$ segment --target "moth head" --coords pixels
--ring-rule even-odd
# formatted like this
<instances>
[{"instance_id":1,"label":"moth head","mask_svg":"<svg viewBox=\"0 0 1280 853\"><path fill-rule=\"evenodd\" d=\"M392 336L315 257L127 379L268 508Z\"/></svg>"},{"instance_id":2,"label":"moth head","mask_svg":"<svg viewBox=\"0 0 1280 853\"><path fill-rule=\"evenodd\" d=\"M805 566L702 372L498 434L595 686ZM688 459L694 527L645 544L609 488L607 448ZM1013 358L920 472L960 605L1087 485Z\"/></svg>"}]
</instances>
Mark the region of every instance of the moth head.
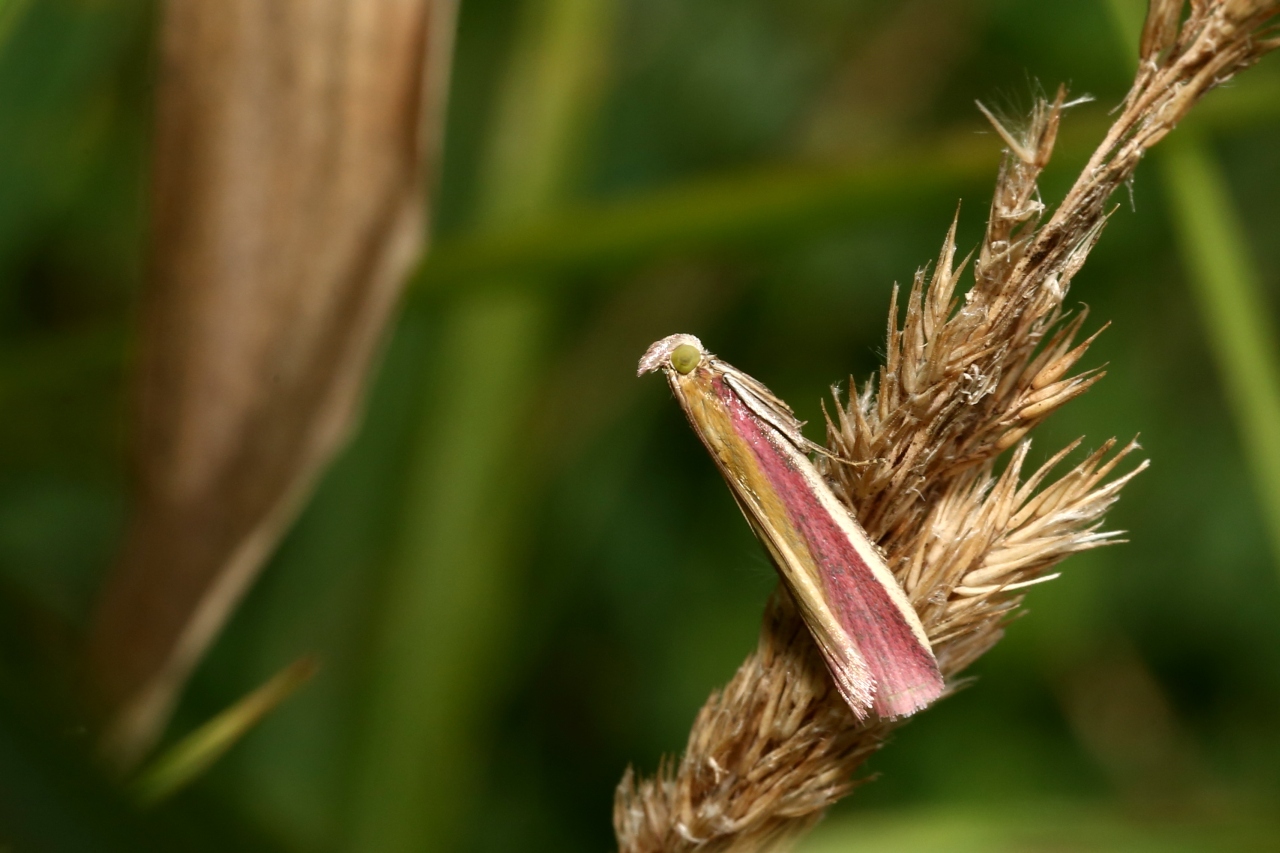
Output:
<instances>
[{"instance_id":1,"label":"moth head","mask_svg":"<svg viewBox=\"0 0 1280 853\"><path fill-rule=\"evenodd\" d=\"M675 334L660 340L651 345L640 360L637 375L641 375L659 370L686 375L693 371L709 356L698 338L687 334Z\"/></svg>"}]
</instances>

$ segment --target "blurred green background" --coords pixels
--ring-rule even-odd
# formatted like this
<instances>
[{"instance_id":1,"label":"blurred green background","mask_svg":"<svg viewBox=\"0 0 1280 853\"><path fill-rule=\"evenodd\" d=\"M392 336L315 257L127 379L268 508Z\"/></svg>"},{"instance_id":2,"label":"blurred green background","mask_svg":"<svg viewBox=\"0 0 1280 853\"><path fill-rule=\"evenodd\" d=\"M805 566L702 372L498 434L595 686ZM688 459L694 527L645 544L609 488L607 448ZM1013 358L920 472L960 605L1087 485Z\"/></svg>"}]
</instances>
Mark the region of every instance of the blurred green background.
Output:
<instances>
[{"instance_id":1,"label":"blurred green background","mask_svg":"<svg viewBox=\"0 0 1280 853\"><path fill-rule=\"evenodd\" d=\"M976 98L1014 116L1060 82L1098 101L1071 111L1042 189L1052 204L1083 163L1131 78L1125 3L1027 0L463 0L433 254L415 281L374 384L366 420L191 683L166 740L173 742L304 654L319 658L321 672L187 791L139 813L86 768L87 737L73 705L78 635L127 516L124 379L143 271L155 5L134 0L0 3L0 722L0 850L597 851L611 849L611 793L628 762L651 774L663 754L679 753L697 707L750 650L775 575L659 379L635 380L634 362L652 339L684 330L768 384L816 426L829 384L868 377L879 361L890 289L934 256L959 199L961 249L977 245L1001 148L972 105ZM878 777L839 807L804 850L1273 850L1280 844L1280 491L1273 327L1280 287L1280 67L1269 60L1205 102L1175 146L1143 167L1068 300L1091 306L1091 326L1113 321L1088 357L1110 375L1038 432L1041 458L1080 434L1089 446L1139 433L1153 464L1108 518L1131 542L1068 560L1064 577L1031 593L1027 615L974 671L978 683L911 722L866 768Z\"/></svg>"}]
</instances>

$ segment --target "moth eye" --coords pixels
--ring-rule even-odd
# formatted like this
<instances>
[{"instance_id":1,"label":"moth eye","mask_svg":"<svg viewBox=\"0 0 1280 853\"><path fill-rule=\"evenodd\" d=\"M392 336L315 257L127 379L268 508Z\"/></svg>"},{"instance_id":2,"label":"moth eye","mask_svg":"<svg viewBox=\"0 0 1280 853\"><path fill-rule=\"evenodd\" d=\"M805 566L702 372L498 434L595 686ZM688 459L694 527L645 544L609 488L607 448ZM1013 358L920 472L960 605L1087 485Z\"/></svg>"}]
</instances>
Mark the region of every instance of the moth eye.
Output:
<instances>
[{"instance_id":1,"label":"moth eye","mask_svg":"<svg viewBox=\"0 0 1280 853\"><path fill-rule=\"evenodd\" d=\"M702 352L696 347L689 344L682 344L673 350L670 357L670 361L673 368L682 375L687 375L698 366L702 358Z\"/></svg>"}]
</instances>

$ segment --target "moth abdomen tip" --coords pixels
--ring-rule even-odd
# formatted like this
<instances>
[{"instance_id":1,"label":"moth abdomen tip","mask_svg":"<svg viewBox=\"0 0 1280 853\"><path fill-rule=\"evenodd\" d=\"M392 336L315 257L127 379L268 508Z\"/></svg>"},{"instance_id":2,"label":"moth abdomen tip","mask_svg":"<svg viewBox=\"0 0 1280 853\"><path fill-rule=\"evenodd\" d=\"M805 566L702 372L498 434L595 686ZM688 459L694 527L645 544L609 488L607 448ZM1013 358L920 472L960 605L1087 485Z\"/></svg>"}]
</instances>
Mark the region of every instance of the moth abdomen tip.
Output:
<instances>
[{"instance_id":1,"label":"moth abdomen tip","mask_svg":"<svg viewBox=\"0 0 1280 853\"><path fill-rule=\"evenodd\" d=\"M875 700L876 712L879 717L887 719L901 719L912 715L928 707L944 693L944 685L940 676L934 681L914 685L889 694L884 691L878 691Z\"/></svg>"}]
</instances>

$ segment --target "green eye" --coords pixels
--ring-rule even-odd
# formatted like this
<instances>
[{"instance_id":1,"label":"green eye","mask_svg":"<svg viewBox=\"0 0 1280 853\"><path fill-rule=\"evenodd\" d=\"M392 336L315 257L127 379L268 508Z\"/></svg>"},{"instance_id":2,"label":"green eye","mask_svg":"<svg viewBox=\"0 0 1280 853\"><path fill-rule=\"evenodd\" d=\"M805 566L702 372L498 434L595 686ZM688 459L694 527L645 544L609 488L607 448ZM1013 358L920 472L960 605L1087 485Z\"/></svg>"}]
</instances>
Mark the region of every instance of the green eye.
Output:
<instances>
[{"instance_id":1,"label":"green eye","mask_svg":"<svg viewBox=\"0 0 1280 853\"><path fill-rule=\"evenodd\" d=\"M674 349L671 354L670 359L673 368L682 375L687 375L698 366L702 358L702 352L696 347L689 344L682 344Z\"/></svg>"}]
</instances>

